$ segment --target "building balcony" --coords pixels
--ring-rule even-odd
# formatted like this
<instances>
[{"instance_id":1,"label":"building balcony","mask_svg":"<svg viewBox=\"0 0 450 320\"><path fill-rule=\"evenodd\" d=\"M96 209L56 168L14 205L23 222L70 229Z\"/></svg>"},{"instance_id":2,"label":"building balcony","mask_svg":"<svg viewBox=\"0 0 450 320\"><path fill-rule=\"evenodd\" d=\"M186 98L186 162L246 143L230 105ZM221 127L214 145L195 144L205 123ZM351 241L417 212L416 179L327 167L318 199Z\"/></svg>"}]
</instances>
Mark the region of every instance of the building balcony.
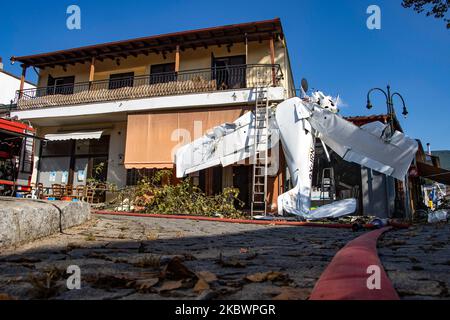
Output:
<instances>
[{"instance_id":1,"label":"building balcony","mask_svg":"<svg viewBox=\"0 0 450 320\"><path fill-rule=\"evenodd\" d=\"M63 106L68 106L93 103L138 99L188 94L203 93L260 87L280 87L283 74L279 64L248 64L234 66L200 69L152 74L145 76L137 76L123 77L106 80L48 86L18 91L16 96L17 110L27 110Z\"/></svg>"}]
</instances>

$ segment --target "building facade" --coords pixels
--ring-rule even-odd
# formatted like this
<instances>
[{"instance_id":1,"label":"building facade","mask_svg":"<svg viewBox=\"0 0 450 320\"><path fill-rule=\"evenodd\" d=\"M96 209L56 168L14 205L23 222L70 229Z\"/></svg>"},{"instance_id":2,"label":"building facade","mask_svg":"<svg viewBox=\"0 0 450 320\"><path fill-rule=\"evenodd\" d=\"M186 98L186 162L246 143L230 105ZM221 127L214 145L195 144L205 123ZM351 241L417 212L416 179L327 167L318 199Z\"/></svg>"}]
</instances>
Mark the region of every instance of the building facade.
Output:
<instances>
[{"instance_id":1,"label":"building facade","mask_svg":"<svg viewBox=\"0 0 450 320\"><path fill-rule=\"evenodd\" d=\"M204 135L207 131L225 122L232 122L241 115L254 109L256 87L267 87L270 100L276 103L296 95L286 42L280 19L270 20L167 34L22 57L12 57L11 60L22 64L23 74L17 97L17 109L10 114L31 122L37 130L37 134L47 140L36 146L33 181L44 185L61 184L84 185L91 177L121 186L134 185L139 178L161 169L174 169L174 154L178 147ZM224 168L214 168L202 171L194 178L207 194L213 194L228 186L238 187L241 191L241 198L246 204L250 202L251 166L237 165ZM279 175L269 179L269 201L275 209L278 194L284 192L284 169L281 165ZM26 88L24 82L27 70L32 67L39 70L38 88Z\"/></svg>"},{"instance_id":2,"label":"building facade","mask_svg":"<svg viewBox=\"0 0 450 320\"><path fill-rule=\"evenodd\" d=\"M11 108L11 104L15 102L17 89L20 87L21 82L21 78L14 75L10 73L5 71L4 68L2 57L0 57L0 114L2 109L8 110ZM28 90L36 88L36 87L33 83L23 80L23 88Z\"/></svg>"}]
</instances>

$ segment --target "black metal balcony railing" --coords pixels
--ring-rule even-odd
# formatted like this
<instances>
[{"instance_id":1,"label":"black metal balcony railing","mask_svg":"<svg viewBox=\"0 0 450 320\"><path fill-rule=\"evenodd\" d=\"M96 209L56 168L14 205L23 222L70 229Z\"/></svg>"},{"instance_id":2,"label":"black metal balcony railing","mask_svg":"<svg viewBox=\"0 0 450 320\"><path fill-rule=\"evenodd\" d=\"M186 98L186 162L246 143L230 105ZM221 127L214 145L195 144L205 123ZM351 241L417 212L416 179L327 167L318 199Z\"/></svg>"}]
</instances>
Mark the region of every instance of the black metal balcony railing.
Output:
<instances>
[{"instance_id":1,"label":"black metal balcony railing","mask_svg":"<svg viewBox=\"0 0 450 320\"><path fill-rule=\"evenodd\" d=\"M115 79L42 87L18 91L16 97L18 109L31 109L55 106L69 105L125 99L134 99L150 97L215 91L258 87L259 86L278 86L283 76L280 65L251 64L234 66L162 73L145 76L127 77Z\"/></svg>"}]
</instances>

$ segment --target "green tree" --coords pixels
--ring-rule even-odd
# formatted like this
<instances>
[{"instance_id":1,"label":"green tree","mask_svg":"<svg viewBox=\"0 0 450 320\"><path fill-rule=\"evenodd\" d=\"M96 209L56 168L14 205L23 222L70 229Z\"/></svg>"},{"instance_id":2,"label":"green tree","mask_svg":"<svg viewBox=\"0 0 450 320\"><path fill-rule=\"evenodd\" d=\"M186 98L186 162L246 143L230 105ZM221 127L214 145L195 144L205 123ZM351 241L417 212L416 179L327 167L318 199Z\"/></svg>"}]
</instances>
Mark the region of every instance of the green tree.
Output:
<instances>
[{"instance_id":1,"label":"green tree","mask_svg":"<svg viewBox=\"0 0 450 320\"><path fill-rule=\"evenodd\" d=\"M450 0L403 0L402 6L406 8L413 8L416 12L421 13L425 11L427 16L432 16L438 19L443 19L447 24L447 28L450 29L450 17L447 16L448 10L450 6Z\"/></svg>"}]
</instances>

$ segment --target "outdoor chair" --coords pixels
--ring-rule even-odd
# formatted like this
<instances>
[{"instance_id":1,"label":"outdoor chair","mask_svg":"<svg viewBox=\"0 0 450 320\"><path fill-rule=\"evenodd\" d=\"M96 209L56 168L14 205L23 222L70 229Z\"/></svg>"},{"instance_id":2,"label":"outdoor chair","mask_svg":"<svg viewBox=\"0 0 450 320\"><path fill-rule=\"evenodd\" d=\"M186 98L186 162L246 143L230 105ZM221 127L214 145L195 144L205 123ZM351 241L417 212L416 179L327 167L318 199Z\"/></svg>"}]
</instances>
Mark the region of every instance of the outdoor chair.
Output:
<instances>
[{"instance_id":1,"label":"outdoor chair","mask_svg":"<svg viewBox=\"0 0 450 320\"><path fill-rule=\"evenodd\" d=\"M35 188L36 194L35 192L35 196L38 198L36 199L44 199L44 187L42 183L38 183Z\"/></svg>"},{"instance_id":2,"label":"outdoor chair","mask_svg":"<svg viewBox=\"0 0 450 320\"><path fill-rule=\"evenodd\" d=\"M86 196L86 187L84 186L77 186L75 190L75 198L81 201L84 201Z\"/></svg>"},{"instance_id":3,"label":"outdoor chair","mask_svg":"<svg viewBox=\"0 0 450 320\"><path fill-rule=\"evenodd\" d=\"M52 184L51 190L52 188L52 194L48 196L54 198L58 200L62 197L63 193L63 190L61 185L59 184Z\"/></svg>"},{"instance_id":4,"label":"outdoor chair","mask_svg":"<svg viewBox=\"0 0 450 320\"><path fill-rule=\"evenodd\" d=\"M73 196L73 185L66 185L64 192L64 196L71 197Z\"/></svg>"},{"instance_id":5,"label":"outdoor chair","mask_svg":"<svg viewBox=\"0 0 450 320\"><path fill-rule=\"evenodd\" d=\"M86 200L89 204L93 204L95 191L92 187L87 187L86 192Z\"/></svg>"}]
</instances>

